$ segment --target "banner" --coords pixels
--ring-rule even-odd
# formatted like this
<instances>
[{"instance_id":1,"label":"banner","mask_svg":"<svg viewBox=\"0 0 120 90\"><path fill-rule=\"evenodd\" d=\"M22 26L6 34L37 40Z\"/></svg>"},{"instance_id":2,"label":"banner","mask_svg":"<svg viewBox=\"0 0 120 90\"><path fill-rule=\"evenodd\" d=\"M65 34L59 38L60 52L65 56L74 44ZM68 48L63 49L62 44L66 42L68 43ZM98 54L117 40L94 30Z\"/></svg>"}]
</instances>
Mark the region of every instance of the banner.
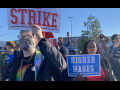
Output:
<instances>
[{"instance_id":1,"label":"banner","mask_svg":"<svg viewBox=\"0 0 120 90\"><path fill-rule=\"evenodd\" d=\"M33 27L30 27L29 24L34 24L40 26L42 29L42 31L47 32L61 33L60 32L60 27L61 13L61 9L59 8L9 8L7 9L8 25L8 29L11 30L32 30Z\"/></svg>"},{"instance_id":2,"label":"banner","mask_svg":"<svg viewBox=\"0 0 120 90\"><path fill-rule=\"evenodd\" d=\"M98 54L94 54L96 55L68 55L67 57L68 71L68 76L74 77L78 77L77 76L80 71L82 75L83 74L85 75L82 77L92 76L100 76L101 75L100 68L101 65L100 60L100 55Z\"/></svg>"},{"instance_id":3,"label":"banner","mask_svg":"<svg viewBox=\"0 0 120 90\"><path fill-rule=\"evenodd\" d=\"M51 38L47 39L52 45L56 47L58 40L57 38Z\"/></svg>"}]
</instances>

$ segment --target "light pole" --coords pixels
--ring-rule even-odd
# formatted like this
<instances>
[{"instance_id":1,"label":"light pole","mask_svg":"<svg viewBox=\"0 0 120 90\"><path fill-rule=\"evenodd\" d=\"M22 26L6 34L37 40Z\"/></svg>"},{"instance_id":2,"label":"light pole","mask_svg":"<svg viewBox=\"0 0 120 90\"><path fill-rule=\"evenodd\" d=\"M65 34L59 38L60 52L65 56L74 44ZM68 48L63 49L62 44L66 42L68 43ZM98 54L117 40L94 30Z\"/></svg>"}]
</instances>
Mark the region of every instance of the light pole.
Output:
<instances>
[{"instance_id":1,"label":"light pole","mask_svg":"<svg viewBox=\"0 0 120 90\"><path fill-rule=\"evenodd\" d=\"M72 42L72 22L71 18L75 18L73 17L67 17L70 18L71 26L71 44Z\"/></svg>"}]
</instances>

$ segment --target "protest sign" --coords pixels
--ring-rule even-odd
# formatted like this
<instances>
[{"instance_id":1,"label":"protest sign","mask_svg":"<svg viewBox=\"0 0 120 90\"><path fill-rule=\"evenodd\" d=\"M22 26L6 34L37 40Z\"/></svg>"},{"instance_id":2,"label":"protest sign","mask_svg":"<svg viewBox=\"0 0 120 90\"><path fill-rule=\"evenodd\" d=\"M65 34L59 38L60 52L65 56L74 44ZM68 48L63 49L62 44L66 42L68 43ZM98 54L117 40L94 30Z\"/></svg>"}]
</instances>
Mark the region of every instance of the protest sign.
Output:
<instances>
[{"instance_id":1,"label":"protest sign","mask_svg":"<svg viewBox=\"0 0 120 90\"><path fill-rule=\"evenodd\" d=\"M58 41L57 40L59 39L54 38L51 38L47 39L52 45L56 47Z\"/></svg>"},{"instance_id":2,"label":"protest sign","mask_svg":"<svg viewBox=\"0 0 120 90\"><path fill-rule=\"evenodd\" d=\"M115 48L114 50L115 54L114 52L114 58L120 59L120 48Z\"/></svg>"},{"instance_id":3,"label":"protest sign","mask_svg":"<svg viewBox=\"0 0 120 90\"><path fill-rule=\"evenodd\" d=\"M7 9L8 25L8 29L11 30L32 30L33 27L30 27L29 24L34 24L39 26L43 29L41 30L45 32L50 32L59 33L60 31L60 25L61 13L61 9L59 8L9 8Z\"/></svg>"},{"instance_id":4,"label":"protest sign","mask_svg":"<svg viewBox=\"0 0 120 90\"><path fill-rule=\"evenodd\" d=\"M100 55L98 54L94 54L96 55L68 55L67 57L68 71L68 76L74 77L78 77L77 76L80 71L82 75L83 74L85 75L82 77L92 76L100 76L101 75L100 68L101 65L100 60Z\"/></svg>"}]
</instances>

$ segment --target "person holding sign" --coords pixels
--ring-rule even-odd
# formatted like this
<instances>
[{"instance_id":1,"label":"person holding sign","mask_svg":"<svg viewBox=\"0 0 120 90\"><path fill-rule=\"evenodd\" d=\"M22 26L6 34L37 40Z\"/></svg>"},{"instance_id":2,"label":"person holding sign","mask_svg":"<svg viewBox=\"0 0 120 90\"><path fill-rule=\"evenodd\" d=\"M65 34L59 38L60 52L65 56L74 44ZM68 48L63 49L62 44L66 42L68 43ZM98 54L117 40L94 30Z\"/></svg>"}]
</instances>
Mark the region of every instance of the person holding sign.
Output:
<instances>
[{"instance_id":1,"label":"person holding sign","mask_svg":"<svg viewBox=\"0 0 120 90\"><path fill-rule=\"evenodd\" d=\"M119 46L120 36L118 34L114 34L114 36L113 34L111 38L113 45L110 47L109 48L110 58L113 58L114 56L114 52L113 54L114 49L118 47Z\"/></svg>"},{"instance_id":2,"label":"person holding sign","mask_svg":"<svg viewBox=\"0 0 120 90\"><path fill-rule=\"evenodd\" d=\"M120 44L119 46L120 36L117 34L115 34L111 37L113 44L110 48L109 46L110 51L109 49L110 55L110 59L113 70L114 73L118 81L120 81Z\"/></svg>"},{"instance_id":3,"label":"person holding sign","mask_svg":"<svg viewBox=\"0 0 120 90\"><path fill-rule=\"evenodd\" d=\"M59 74L63 72L62 71L66 69L66 63L64 59L60 53L55 47L51 45L49 41L48 41L43 37L41 28L39 26L35 25L29 25L35 28L32 28L34 29L28 31L26 30L22 30L19 37L19 41L21 50L22 50L16 58L16 55L14 59L12 60L16 61L12 63L12 71L11 71L9 79L5 79L8 81L8 80L11 81L54 81L53 75ZM37 51L35 47L36 47L37 43L41 51ZM39 44L38 42L39 40Z\"/></svg>"},{"instance_id":4,"label":"person holding sign","mask_svg":"<svg viewBox=\"0 0 120 90\"><path fill-rule=\"evenodd\" d=\"M99 46L97 42L93 40L90 40L86 42L84 47L83 54L101 54L101 76L92 76L83 78L82 76L85 76L83 75L80 76L80 72L78 75L76 79L78 81L83 81L81 80L88 81L107 81L105 80L110 81L116 81L116 79L113 73L111 72L113 72L111 66L110 62L109 61L106 57L107 56L105 56L101 53L100 52Z\"/></svg>"}]
</instances>

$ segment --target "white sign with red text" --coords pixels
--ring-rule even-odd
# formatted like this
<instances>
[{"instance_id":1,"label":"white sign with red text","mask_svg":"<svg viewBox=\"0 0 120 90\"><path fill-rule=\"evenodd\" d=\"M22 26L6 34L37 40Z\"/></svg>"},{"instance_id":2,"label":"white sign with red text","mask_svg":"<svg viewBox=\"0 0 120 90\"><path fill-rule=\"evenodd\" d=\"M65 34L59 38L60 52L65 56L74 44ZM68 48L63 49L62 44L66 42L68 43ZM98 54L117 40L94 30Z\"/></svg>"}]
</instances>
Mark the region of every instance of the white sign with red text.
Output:
<instances>
[{"instance_id":1,"label":"white sign with red text","mask_svg":"<svg viewBox=\"0 0 120 90\"><path fill-rule=\"evenodd\" d=\"M60 28L61 12L61 8L9 8L7 9L8 25L8 29L11 30L32 30L33 27L30 27L29 24L34 24L40 26L42 29L42 31L47 32L60 33Z\"/></svg>"},{"instance_id":2,"label":"white sign with red text","mask_svg":"<svg viewBox=\"0 0 120 90\"><path fill-rule=\"evenodd\" d=\"M50 38L48 39L47 39L55 48L58 42L58 39L56 38Z\"/></svg>"}]
</instances>

